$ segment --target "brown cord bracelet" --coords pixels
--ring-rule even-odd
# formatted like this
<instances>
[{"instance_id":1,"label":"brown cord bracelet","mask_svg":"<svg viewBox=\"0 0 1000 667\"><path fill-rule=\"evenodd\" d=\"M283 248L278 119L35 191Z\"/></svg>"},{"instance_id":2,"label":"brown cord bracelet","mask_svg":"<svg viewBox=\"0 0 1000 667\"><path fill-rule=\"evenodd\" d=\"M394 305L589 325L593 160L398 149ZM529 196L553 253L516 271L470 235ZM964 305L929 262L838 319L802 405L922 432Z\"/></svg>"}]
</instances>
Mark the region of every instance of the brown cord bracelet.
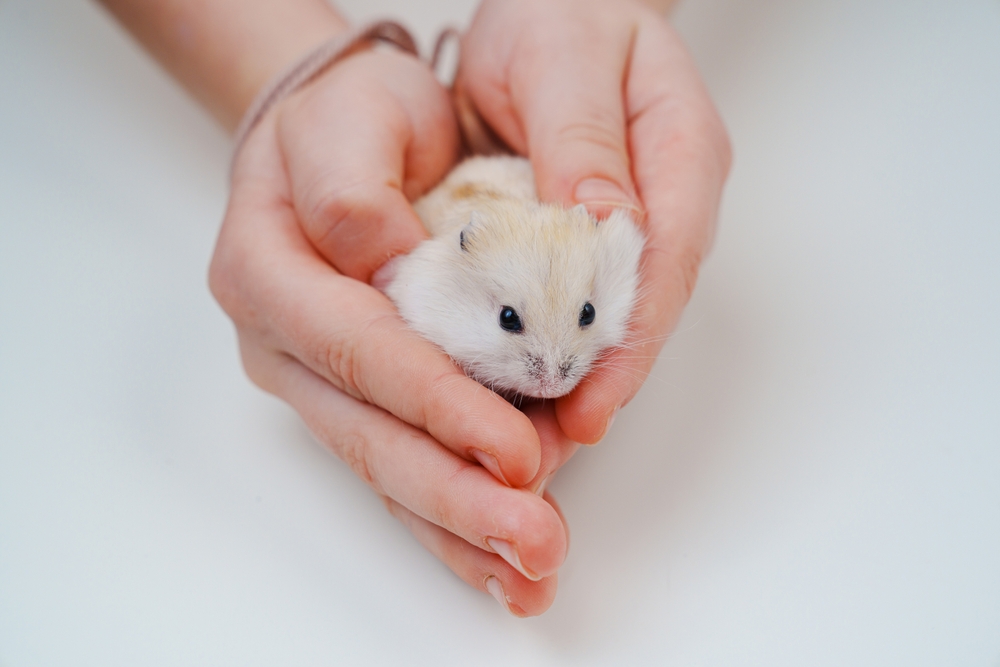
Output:
<instances>
[{"instance_id":1,"label":"brown cord bracelet","mask_svg":"<svg viewBox=\"0 0 1000 667\"><path fill-rule=\"evenodd\" d=\"M395 22L382 20L347 32L328 40L272 79L255 98L242 118L235 133L235 142L230 170L250 133L271 108L325 71L329 67L343 58L374 46L380 42L390 44L409 54L419 57L415 41L410 33L401 25Z\"/></svg>"},{"instance_id":2,"label":"brown cord bracelet","mask_svg":"<svg viewBox=\"0 0 1000 667\"><path fill-rule=\"evenodd\" d=\"M341 34L323 43L273 78L254 99L237 127L230 167L230 175L237 157L251 132L273 107L342 59L380 43L389 44L419 59L419 53L411 33L399 23L383 20ZM512 153L500 138L486 125L460 83L456 82L450 91L466 154L487 154ZM436 71L444 45L449 39L460 40L460 35L455 28L447 28L441 32L436 42L430 65Z\"/></svg>"}]
</instances>

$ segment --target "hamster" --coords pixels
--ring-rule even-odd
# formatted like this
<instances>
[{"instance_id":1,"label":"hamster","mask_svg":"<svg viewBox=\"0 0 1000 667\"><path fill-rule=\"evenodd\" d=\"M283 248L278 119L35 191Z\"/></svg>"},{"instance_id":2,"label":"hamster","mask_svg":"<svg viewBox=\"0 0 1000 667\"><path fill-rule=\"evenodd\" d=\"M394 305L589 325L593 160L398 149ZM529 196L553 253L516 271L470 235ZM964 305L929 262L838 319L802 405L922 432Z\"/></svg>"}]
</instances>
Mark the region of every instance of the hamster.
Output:
<instances>
[{"instance_id":1,"label":"hamster","mask_svg":"<svg viewBox=\"0 0 1000 667\"><path fill-rule=\"evenodd\" d=\"M432 237L396 261L395 274L384 289L410 327L442 348L471 378L507 397L553 398L570 393L606 351L623 343L636 300L644 238L627 211L617 210L600 223L581 205L571 209L537 201L532 168L526 158L506 157L473 157L458 165L443 182L413 205Z\"/></svg>"}]
</instances>

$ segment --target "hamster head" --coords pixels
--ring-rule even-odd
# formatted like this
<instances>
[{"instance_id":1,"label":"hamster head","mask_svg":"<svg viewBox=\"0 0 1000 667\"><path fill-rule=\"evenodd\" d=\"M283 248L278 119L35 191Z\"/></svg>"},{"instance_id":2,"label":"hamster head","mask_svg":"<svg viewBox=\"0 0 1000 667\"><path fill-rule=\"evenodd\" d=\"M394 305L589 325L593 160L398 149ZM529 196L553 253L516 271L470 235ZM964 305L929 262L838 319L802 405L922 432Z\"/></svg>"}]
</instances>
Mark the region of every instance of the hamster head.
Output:
<instances>
[{"instance_id":1,"label":"hamster head","mask_svg":"<svg viewBox=\"0 0 1000 667\"><path fill-rule=\"evenodd\" d=\"M411 326L444 349L471 377L502 394L549 398L567 394L579 383L605 351L623 343L636 297L639 265L643 244L642 234L624 211L597 223L582 206L569 210L553 205L502 199L481 203L451 232L425 242L406 259L387 292Z\"/></svg>"}]
</instances>

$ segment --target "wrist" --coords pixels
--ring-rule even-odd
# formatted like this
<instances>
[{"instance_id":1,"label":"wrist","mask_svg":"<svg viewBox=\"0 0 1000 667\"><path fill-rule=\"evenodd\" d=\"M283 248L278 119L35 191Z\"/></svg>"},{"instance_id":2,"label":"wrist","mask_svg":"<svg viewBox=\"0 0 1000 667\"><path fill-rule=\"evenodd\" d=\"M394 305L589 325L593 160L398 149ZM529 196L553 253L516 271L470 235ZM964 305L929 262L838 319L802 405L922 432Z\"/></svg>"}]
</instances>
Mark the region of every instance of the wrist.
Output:
<instances>
[{"instance_id":1,"label":"wrist","mask_svg":"<svg viewBox=\"0 0 1000 667\"><path fill-rule=\"evenodd\" d=\"M392 44L401 51L419 57L415 42L409 32L399 24L391 21L379 21L339 33L334 38L325 40L317 47L296 58L291 66L286 66L279 75L271 77L256 95L242 117L235 133L234 164L245 140L256 126L264 117L303 87L308 85L336 63L360 50L366 50L379 42Z\"/></svg>"},{"instance_id":2,"label":"wrist","mask_svg":"<svg viewBox=\"0 0 1000 667\"><path fill-rule=\"evenodd\" d=\"M241 56L230 64L234 75L233 89L226 99L223 114L216 114L227 129L233 130L262 89L277 76L323 43L349 30L349 24L331 8L329 12L316 11L298 15L267 36L267 46L263 49L254 49L252 38L246 50L240 49Z\"/></svg>"},{"instance_id":3,"label":"wrist","mask_svg":"<svg viewBox=\"0 0 1000 667\"><path fill-rule=\"evenodd\" d=\"M228 129L233 129L261 87L276 74L320 43L347 29L348 24L326 0L100 0L104 5L154 57Z\"/></svg>"}]
</instances>

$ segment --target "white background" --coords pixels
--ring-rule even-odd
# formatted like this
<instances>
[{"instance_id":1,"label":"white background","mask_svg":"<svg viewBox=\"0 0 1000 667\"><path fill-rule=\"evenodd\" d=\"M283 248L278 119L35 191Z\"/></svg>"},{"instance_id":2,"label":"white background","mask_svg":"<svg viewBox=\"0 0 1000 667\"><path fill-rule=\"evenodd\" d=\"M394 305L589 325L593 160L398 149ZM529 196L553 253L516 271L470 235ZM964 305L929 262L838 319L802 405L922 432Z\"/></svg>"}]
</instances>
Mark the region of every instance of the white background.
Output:
<instances>
[{"instance_id":1,"label":"white background","mask_svg":"<svg viewBox=\"0 0 1000 667\"><path fill-rule=\"evenodd\" d=\"M552 484L574 531L557 601L542 618L516 620L427 555L348 468L319 448L288 408L252 387L240 369L232 327L208 294L205 273L226 196L228 140L95 6L74 0L0 0L0 665L707 665L1000 665L1000 3L995 0L687 0L675 21L690 44L733 136L736 158L716 245L685 318L646 385L599 448L582 451ZM354 17L395 14L417 27L425 46L441 22L468 20L473 2L352 2L346 7Z\"/></svg>"}]
</instances>

